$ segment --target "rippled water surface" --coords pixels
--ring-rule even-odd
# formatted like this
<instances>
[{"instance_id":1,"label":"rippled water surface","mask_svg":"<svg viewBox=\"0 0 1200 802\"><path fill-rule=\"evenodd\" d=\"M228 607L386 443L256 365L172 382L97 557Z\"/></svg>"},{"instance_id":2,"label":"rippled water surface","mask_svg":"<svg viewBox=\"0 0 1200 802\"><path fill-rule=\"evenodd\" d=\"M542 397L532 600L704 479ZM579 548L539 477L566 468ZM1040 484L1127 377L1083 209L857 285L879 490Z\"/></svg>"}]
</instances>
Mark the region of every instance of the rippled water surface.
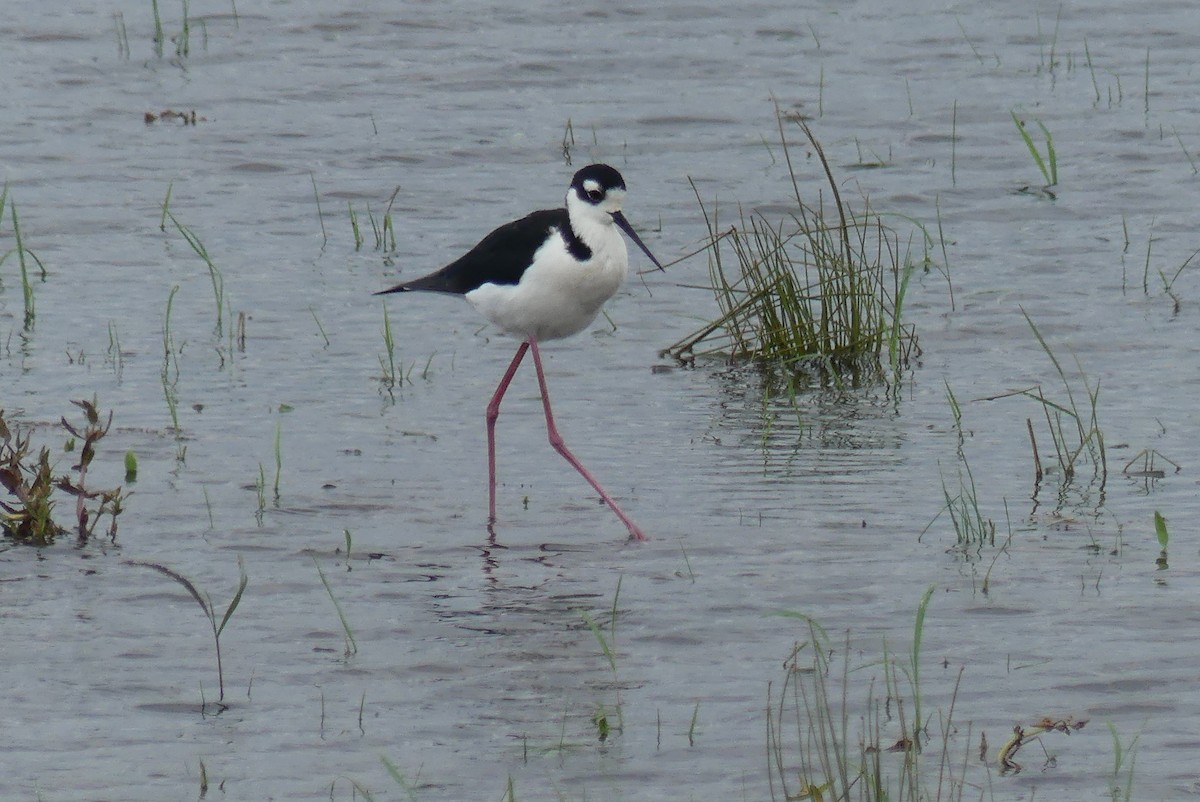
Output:
<instances>
[{"instance_id":1,"label":"rippled water surface","mask_svg":"<svg viewBox=\"0 0 1200 802\"><path fill-rule=\"evenodd\" d=\"M166 43L157 56L149 2L15 3L0 21L0 170L28 249L36 320L27 328L17 255L0 264L0 409L69 470L59 418L79 419L71 400L95 396L114 421L88 476L92 488L122 484L124 452L135 451L140 468L115 541L0 550L0 796L13 799L184 799L205 798L466 799L520 799L770 799L766 706L795 644L809 639L808 615L830 632L834 676L849 659L852 701L863 701L886 651L908 661L919 599L933 586L918 661L934 750L953 699L952 754L967 765L965 799L1108 799L1117 738L1136 745L1135 797L1180 799L1200 794L1195 451L1200 447L1197 230L1200 31L1189 3L842 3L473 4L191 1L185 56L180 5L159 0ZM715 314L703 254L629 283L590 333L545 347L548 379L565 438L652 538L638 545L547 445L531 367L519 372L499 422L500 508L494 543L487 535L483 408L514 348L454 298L402 296L386 303L403 384L383 387L384 304L369 293L447 262L500 222L559 202L573 169L595 159L615 164L629 182L628 215L664 262L698 250L706 232L692 187L730 222L739 209L785 210L792 191L772 105L807 116L852 204L866 195L920 262L905 308L923 350L898 387L801 391L796 413L748 373L705 362L683 369L657 353ZM1072 482L1053 472L1036 485L1026 420L1033 421L1045 463L1054 462L1042 406L1022 397L981 400L1042 383L1048 396L1065 402L1063 383L1025 318L1034 321L1085 409L1091 385L1107 449L1107 482L1086 462ZM250 583L221 637L227 708L220 712L210 624L183 586L133 560L170 566L212 597L219 618L237 587L239 559ZM1049 716L1090 722L1021 749L1022 773L1000 775L995 754L1014 726ZM970 482L997 542L963 553L944 505ZM1059 182L1049 190L1012 120L1014 110L1045 154L1039 120L1053 136ZM788 131L801 192L816 201L825 181L796 128ZM219 329L212 274L162 208L202 243L224 283ZM1121 473L1142 449L1155 450L1162 478ZM373 247L392 193L395 250ZM1153 512L1169 522L1169 567L1160 566ZM16 246L11 204L0 222L0 254ZM176 433L163 387L164 342L179 426ZM159 114L195 111L194 126ZM356 249L351 211L366 241Z\"/></svg>"}]
</instances>

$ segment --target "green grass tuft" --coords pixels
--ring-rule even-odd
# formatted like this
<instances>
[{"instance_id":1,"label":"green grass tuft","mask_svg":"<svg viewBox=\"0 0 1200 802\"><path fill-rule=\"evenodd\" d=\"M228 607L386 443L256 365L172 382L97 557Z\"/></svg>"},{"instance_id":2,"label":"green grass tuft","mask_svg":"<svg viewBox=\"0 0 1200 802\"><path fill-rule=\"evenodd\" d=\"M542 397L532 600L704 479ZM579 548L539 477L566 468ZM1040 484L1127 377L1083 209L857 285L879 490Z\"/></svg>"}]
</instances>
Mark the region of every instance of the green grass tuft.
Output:
<instances>
[{"instance_id":1,"label":"green grass tuft","mask_svg":"<svg viewBox=\"0 0 1200 802\"><path fill-rule=\"evenodd\" d=\"M1044 179L1043 190L1048 190L1058 184L1057 163L1056 152L1051 133L1041 120L1034 120L1044 137L1046 153L1044 157L1028 131L1026 122L1020 119L1014 111L1009 111L1022 139L1040 171Z\"/></svg>"},{"instance_id":2,"label":"green grass tuft","mask_svg":"<svg viewBox=\"0 0 1200 802\"><path fill-rule=\"evenodd\" d=\"M870 374L881 375L885 363L898 372L918 348L914 328L901 322L904 299L914 267L903 253L898 237L864 199L863 209L856 213L843 200L822 147L805 121L778 111L779 133L797 204L796 211L777 221L760 214L742 212L736 225L724 226L705 206L693 184L708 231L710 281L721 315L663 351L684 362L708 354L791 370L811 370L833 379ZM784 123L797 125L818 157L832 201L828 206L823 197L815 207L804 201L790 155ZM728 263L730 250L737 267Z\"/></svg>"}]
</instances>

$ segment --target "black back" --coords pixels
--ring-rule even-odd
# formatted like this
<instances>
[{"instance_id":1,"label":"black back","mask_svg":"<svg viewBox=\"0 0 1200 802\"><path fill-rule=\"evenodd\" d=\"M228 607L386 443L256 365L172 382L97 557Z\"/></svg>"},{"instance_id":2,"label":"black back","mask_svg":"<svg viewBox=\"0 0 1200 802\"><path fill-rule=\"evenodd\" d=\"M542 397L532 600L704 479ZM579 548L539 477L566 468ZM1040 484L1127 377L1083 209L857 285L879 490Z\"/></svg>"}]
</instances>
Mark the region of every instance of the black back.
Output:
<instances>
[{"instance_id":1,"label":"black back","mask_svg":"<svg viewBox=\"0 0 1200 802\"><path fill-rule=\"evenodd\" d=\"M548 209L537 211L494 230L466 254L451 264L431 274L401 284L376 294L383 294L408 291L425 291L464 294L473 290L485 283L516 285L532 262L535 253L543 244L552 231L557 230L567 243L568 251L579 259L591 258L591 251L575 234L570 225L567 211L563 209Z\"/></svg>"}]
</instances>

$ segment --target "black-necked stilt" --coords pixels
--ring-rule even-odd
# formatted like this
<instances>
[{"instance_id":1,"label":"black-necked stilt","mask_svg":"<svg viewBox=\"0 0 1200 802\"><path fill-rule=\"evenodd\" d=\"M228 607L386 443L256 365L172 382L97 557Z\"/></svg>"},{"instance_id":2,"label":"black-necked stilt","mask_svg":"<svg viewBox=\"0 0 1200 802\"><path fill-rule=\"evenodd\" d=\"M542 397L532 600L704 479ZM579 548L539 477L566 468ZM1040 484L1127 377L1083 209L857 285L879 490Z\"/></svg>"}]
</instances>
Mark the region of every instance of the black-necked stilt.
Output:
<instances>
[{"instance_id":1,"label":"black-necked stilt","mask_svg":"<svg viewBox=\"0 0 1200 802\"><path fill-rule=\"evenodd\" d=\"M642 531L622 510L566 446L554 422L538 347L539 341L566 337L580 332L594 320L604 303L615 294L628 273L627 248L614 224L625 232L661 271L662 267L620 211L627 190L621 174L609 165L594 164L577 171L566 194L566 208L537 211L494 230L464 256L436 272L375 294L415 291L441 292L464 296L487 320L522 341L486 409L489 481L489 525L496 519L495 426L502 398L527 350L533 354L550 443L593 487L627 527L633 539L646 539Z\"/></svg>"}]
</instances>

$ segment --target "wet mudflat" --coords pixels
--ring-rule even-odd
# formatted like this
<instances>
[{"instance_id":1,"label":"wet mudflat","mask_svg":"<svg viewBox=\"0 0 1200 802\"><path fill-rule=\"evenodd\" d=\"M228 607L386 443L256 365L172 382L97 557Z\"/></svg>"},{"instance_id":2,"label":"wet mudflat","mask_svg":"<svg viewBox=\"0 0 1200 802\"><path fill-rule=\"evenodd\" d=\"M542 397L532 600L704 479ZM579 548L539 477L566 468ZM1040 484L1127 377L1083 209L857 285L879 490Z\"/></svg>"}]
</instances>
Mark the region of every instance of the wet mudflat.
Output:
<instances>
[{"instance_id":1,"label":"wet mudflat","mask_svg":"<svg viewBox=\"0 0 1200 802\"><path fill-rule=\"evenodd\" d=\"M69 467L59 420L92 395L115 417L90 473L97 488L123 484L122 455L134 451L140 468L115 541L0 550L0 639L6 675L0 711L0 792L15 799L165 799L212 798L503 798L541 799L770 798L767 685L778 688L795 643L809 639L808 615L830 632L835 677L848 658L852 700L862 701L886 651L908 658L921 594L933 586L919 650L923 706L936 749L953 698L952 754L968 762L966 799L1094 799L1127 785L1128 756L1114 773L1114 738L1136 746L1135 798L1186 798L1197 793L1196 483L1191 457L1200 445L1195 217L1200 136L1191 9L1174 4L1018 5L796 7L785 3L477 9L470 5L258 6L191 3L185 56L180 8L160 2L166 39L159 57L148 4L92 4L72 10L21 2L0 24L6 116L0 127L0 165L25 243L47 268L31 275L36 317L29 328L16 256L0 264L0 408ZM715 314L703 255L629 283L592 331L544 349L556 414L567 441L653 539L638 545L546 444L532 369L519 373L499 422L500 520L488 538L483 407L514 349L453 298L401 297L386 302L394 351L384 346L384 304L369 293L447 262L497 224L559 201L573 169L595 159L615 164L630 183L627 213L657 256L669 261L701 247L706 229L688 178L730 223L744 209L786 210L791 193L773 105L808 117L850 199L868 198L911 242L917 269L905 303L923 350L895 387L802 388L793 407L751 370L664 361L657 352ZM1095 386L1108 475L1085 459L1069 482L1055 469L1036 482L1026 419L1035 425L1043 463L1055 467L1043 406L1024 396L979 401L1040 383L1056 402L1066 390L1026 314L1079 390ZM187 589L132 560L171 566L223 609L237 587L240 557L250 582L221 637L226 707L219 709L212 631ZM1090 722L1021 749L1022 772L1001 774L996 752L1014 728L1047 717ZM962 495L968 466L982 516L996 523L995 543L961 545L945 505ZM1051 133L1058 181L1051 188L1012 120L1014 110L1045 161ZM824 181L797 134L792 161L815 197ZM1159 453L1157 474L1121 472L1143 449ZM393 193L394 247L374 241ZM221 282L163 211L202 241ZM1170 527L1166 561L1154 528L1155 510ZM16 245L6 207L0 253Z\"/></svg>"}]
</instances>

